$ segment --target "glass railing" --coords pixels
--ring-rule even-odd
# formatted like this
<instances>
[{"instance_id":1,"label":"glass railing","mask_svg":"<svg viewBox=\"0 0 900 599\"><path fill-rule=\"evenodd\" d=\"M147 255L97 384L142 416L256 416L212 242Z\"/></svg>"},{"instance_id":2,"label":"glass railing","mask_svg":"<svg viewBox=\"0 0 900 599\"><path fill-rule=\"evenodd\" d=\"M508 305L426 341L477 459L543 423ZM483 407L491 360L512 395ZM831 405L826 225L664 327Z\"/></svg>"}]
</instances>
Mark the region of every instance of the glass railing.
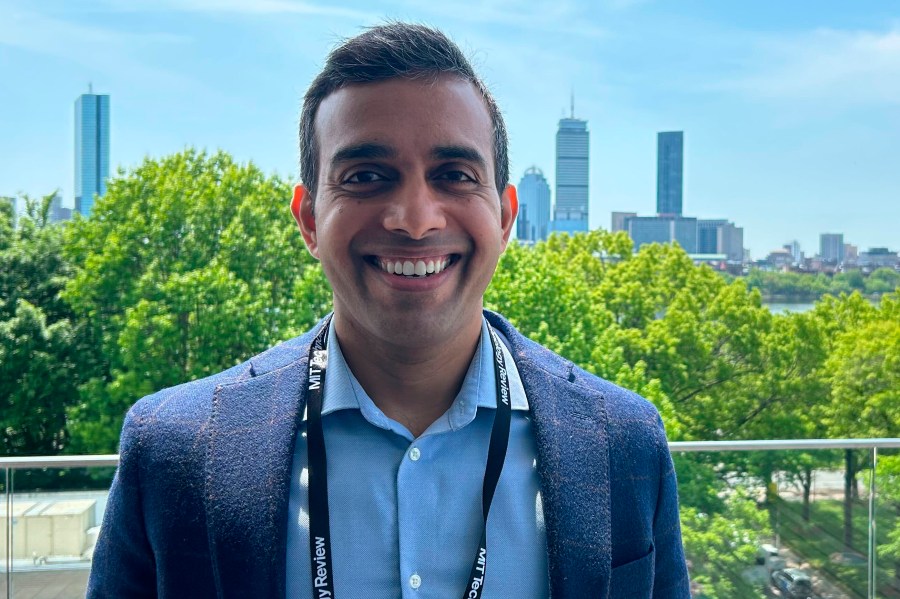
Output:
<instances>
[{"instance_id":1,"label":"glass railing","mask_svg":"<svg viewBox=\"0 0 900 599\"><path fill-rule=\"evenodd\" d=\"M670 443L678 474L684 539L695 598L815 597L822 599L900 598L900 439L701 442ZM0 599L51 598L83 598L87 579L117 455L52 457L0 458Z\"/></svg>"},{"instance_id":2,"label":"glass railing","mask_svg":"<svg viewBox=\"0 0 900 599\"><path fill-rule=\"evenodd\" d=\"M684 543L691 573L694 597L812 597L826 599L900 598L900 439L691 442L670 443L678 475Z\"/></svg>"},{"instance_id":3,"label":"glass railing","mask_svg":"<svg viewBox=\"0 0 900 599\"><path fill-rule=\"evenodd\" d=\"M63 599L84 597L94 547L118 455L100 456L71 456L0 458L0 539L0 599L29 599L34 598Z\"/></svg>"}]
</instances>

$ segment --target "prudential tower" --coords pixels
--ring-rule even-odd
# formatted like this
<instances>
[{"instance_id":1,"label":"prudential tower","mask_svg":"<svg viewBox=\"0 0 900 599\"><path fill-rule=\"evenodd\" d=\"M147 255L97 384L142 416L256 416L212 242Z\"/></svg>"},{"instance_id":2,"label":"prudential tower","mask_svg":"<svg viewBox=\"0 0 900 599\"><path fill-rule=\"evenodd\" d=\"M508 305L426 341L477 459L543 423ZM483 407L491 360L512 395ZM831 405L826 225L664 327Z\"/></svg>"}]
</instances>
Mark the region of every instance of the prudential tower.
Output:
<instances>
[{"instance_id":1,"label":"prudential tower","mask_svg":"<svg viewBox=\"0 0 900 599\"><path fill-rule=\"evenodd\" d=\"M589 133L587 129L587 121L575 118L573 96L569 118L560 119L556 139L556 200L554 214L553 230L570 233L588 231L589 181Z\"/></svg>"}]
</instances>

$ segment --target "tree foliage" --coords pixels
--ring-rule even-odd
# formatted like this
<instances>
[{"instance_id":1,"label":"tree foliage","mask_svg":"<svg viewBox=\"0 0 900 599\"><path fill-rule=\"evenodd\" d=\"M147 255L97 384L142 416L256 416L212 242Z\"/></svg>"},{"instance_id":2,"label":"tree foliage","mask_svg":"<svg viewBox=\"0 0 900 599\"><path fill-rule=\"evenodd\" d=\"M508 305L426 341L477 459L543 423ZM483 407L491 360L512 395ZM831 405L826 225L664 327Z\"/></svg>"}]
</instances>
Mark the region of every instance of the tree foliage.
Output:
<instances>
[{"instance_id":1,"label":"tree foliage","mask_svg":"<svg viewBox=\"0 0 900 599\"><path fill-rule=\"evenodd\" d=\"M4 455L43 455L59 453L67 448L68 434L65 410L77 400L77 390L83 349L70 307L60 299L60 292L72 271L62 254L62 228L48 223L47 215L54 193L39 199L23 196L25 211L14 228L12 204L7 202L0 212L0 434L0 452Z\"/></svg>"},{"instance_id":2,"label":"tree foliage","mask_svg":"<svg viewBox=\"0 0 900 599\"><path fill-rule=\"evenodd\" d=\"M878 308L866 307L861 314L854 314L853 326L836 331L833 348L824 365L830 377L832 401L829 417L831 431L846 436L881 437L900 437L900 309L896 298L886 297Z\"/></svg>"},{"instance_id":3,"label":"tree foliage","mask_svg":"<svg viewBox=\"0 0 900 599\"><path fill-rule=\"evenodd\" d=\"M757 549L761 540L771 535L766 513L758 509L756 503L742 489L737 489L724 500L722 511L710 513L686 506L681 512L685 550L689 558L693 591L697 596L710 598L753 597L765 597L763 589L741 576L754 562Z\"/></svg>"},{"instance_id":4,"label":"tree foliage","mask_svg":"<svg viewBox=\"0 0 900 599\"><path fill-rule=\"evenodd\" d=\"M838 296L842 294L850 294L855 291L867 295L880 295L894 292L900 285L900 272L883 266L866 275L860 269L853 269L832 275L821 273L777 272L752 269L746 278L749 288L758 289L767 297L793 299L816 300L827 294Z\"/></svg>"},{"instance_id":5,"label":"tree foliage","mask_svg":"<svg viewBox=\"0 0 900 599\"><path fill-rule=\"evenodd\" d=\"M323 278L311 272L319 269L305 250L288 214L289 186L276 177L267 177L253 165L237 165L224 153L209 155L190 150L159 160L146 159L139 167L110 181L106 195L95 203L91 218L78 220L67 231L67 251L77 270L63 296L89 324L92 338L99 340L105 361L83 388L82 401L69 412L69 423L75 445L82 451L115 451L118 426L126 408L143 394L223 370L309 327L330 302L330 292Z\"/></svg>"}]
</instances>

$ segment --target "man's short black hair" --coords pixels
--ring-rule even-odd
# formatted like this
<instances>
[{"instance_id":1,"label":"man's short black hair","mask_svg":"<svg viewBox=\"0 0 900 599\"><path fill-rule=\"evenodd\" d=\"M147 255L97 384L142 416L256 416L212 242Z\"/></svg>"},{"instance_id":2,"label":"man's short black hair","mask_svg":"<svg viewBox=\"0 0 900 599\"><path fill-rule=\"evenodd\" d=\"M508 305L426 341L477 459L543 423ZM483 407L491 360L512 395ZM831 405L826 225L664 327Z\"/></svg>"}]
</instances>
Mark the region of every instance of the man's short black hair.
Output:
<instances>
[{"instance_id":1,"label":"man's short black hair","mask_svg":"<svg viewBox=\"0 0 900 599\"><path fill-rule=\"evenodd\" d=\"M494 176L498 193L502 193L509 179L508 138L502 115L493 97L458 46L441 31L424 25L399 22L390 22L369 29L357 36L344 41L329 54L323 69L313 81L304 97L300 121L300 167L301 179L314 200L317 189L319 166L318 145L315 129L315 120L319 106L326 97L347 85L381 81L391 79L434 79L441 75L454 75L473 84L483 97L493 125Z\"/></svg>"}]
</instances>

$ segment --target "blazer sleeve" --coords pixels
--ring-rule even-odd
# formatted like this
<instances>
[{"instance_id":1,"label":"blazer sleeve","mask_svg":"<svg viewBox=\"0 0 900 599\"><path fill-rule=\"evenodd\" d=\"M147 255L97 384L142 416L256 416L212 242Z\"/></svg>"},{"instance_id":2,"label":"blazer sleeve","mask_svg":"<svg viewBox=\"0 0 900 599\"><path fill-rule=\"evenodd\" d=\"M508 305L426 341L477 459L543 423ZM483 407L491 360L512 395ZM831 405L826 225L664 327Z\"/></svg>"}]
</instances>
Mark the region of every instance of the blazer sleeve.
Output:
<instances>
[{"instance_id":1,"label":"blazer sleeve","mask_svg":"<svg viewBox=\"0 0 900 599\"><path fill-rule=\"evenodd\" d=\"M676 477L673 462L669 451L662 419L657 417L661 440L659 444L659 458L660 486L656 511L654 518L653 529L655 556L653 595L654 599L690 599L690 584L683 547L680 524Z\"/></svg>"},{"instance_id":2,"label":"blazer sleeve","mask_svg":"<svg viewBox=\"0 0 900 599\"><path fill-rule=\"evenodd\" d=\"M86 597L90 599L139 599L156 597L155 562L147 534L147 529L142 507L142 496L140 474L141 465L140 460L142 427L138 403L126 415L120 442L120 461L110 491L96 547L94 552Z\"/></svg>"}]
</instances>

